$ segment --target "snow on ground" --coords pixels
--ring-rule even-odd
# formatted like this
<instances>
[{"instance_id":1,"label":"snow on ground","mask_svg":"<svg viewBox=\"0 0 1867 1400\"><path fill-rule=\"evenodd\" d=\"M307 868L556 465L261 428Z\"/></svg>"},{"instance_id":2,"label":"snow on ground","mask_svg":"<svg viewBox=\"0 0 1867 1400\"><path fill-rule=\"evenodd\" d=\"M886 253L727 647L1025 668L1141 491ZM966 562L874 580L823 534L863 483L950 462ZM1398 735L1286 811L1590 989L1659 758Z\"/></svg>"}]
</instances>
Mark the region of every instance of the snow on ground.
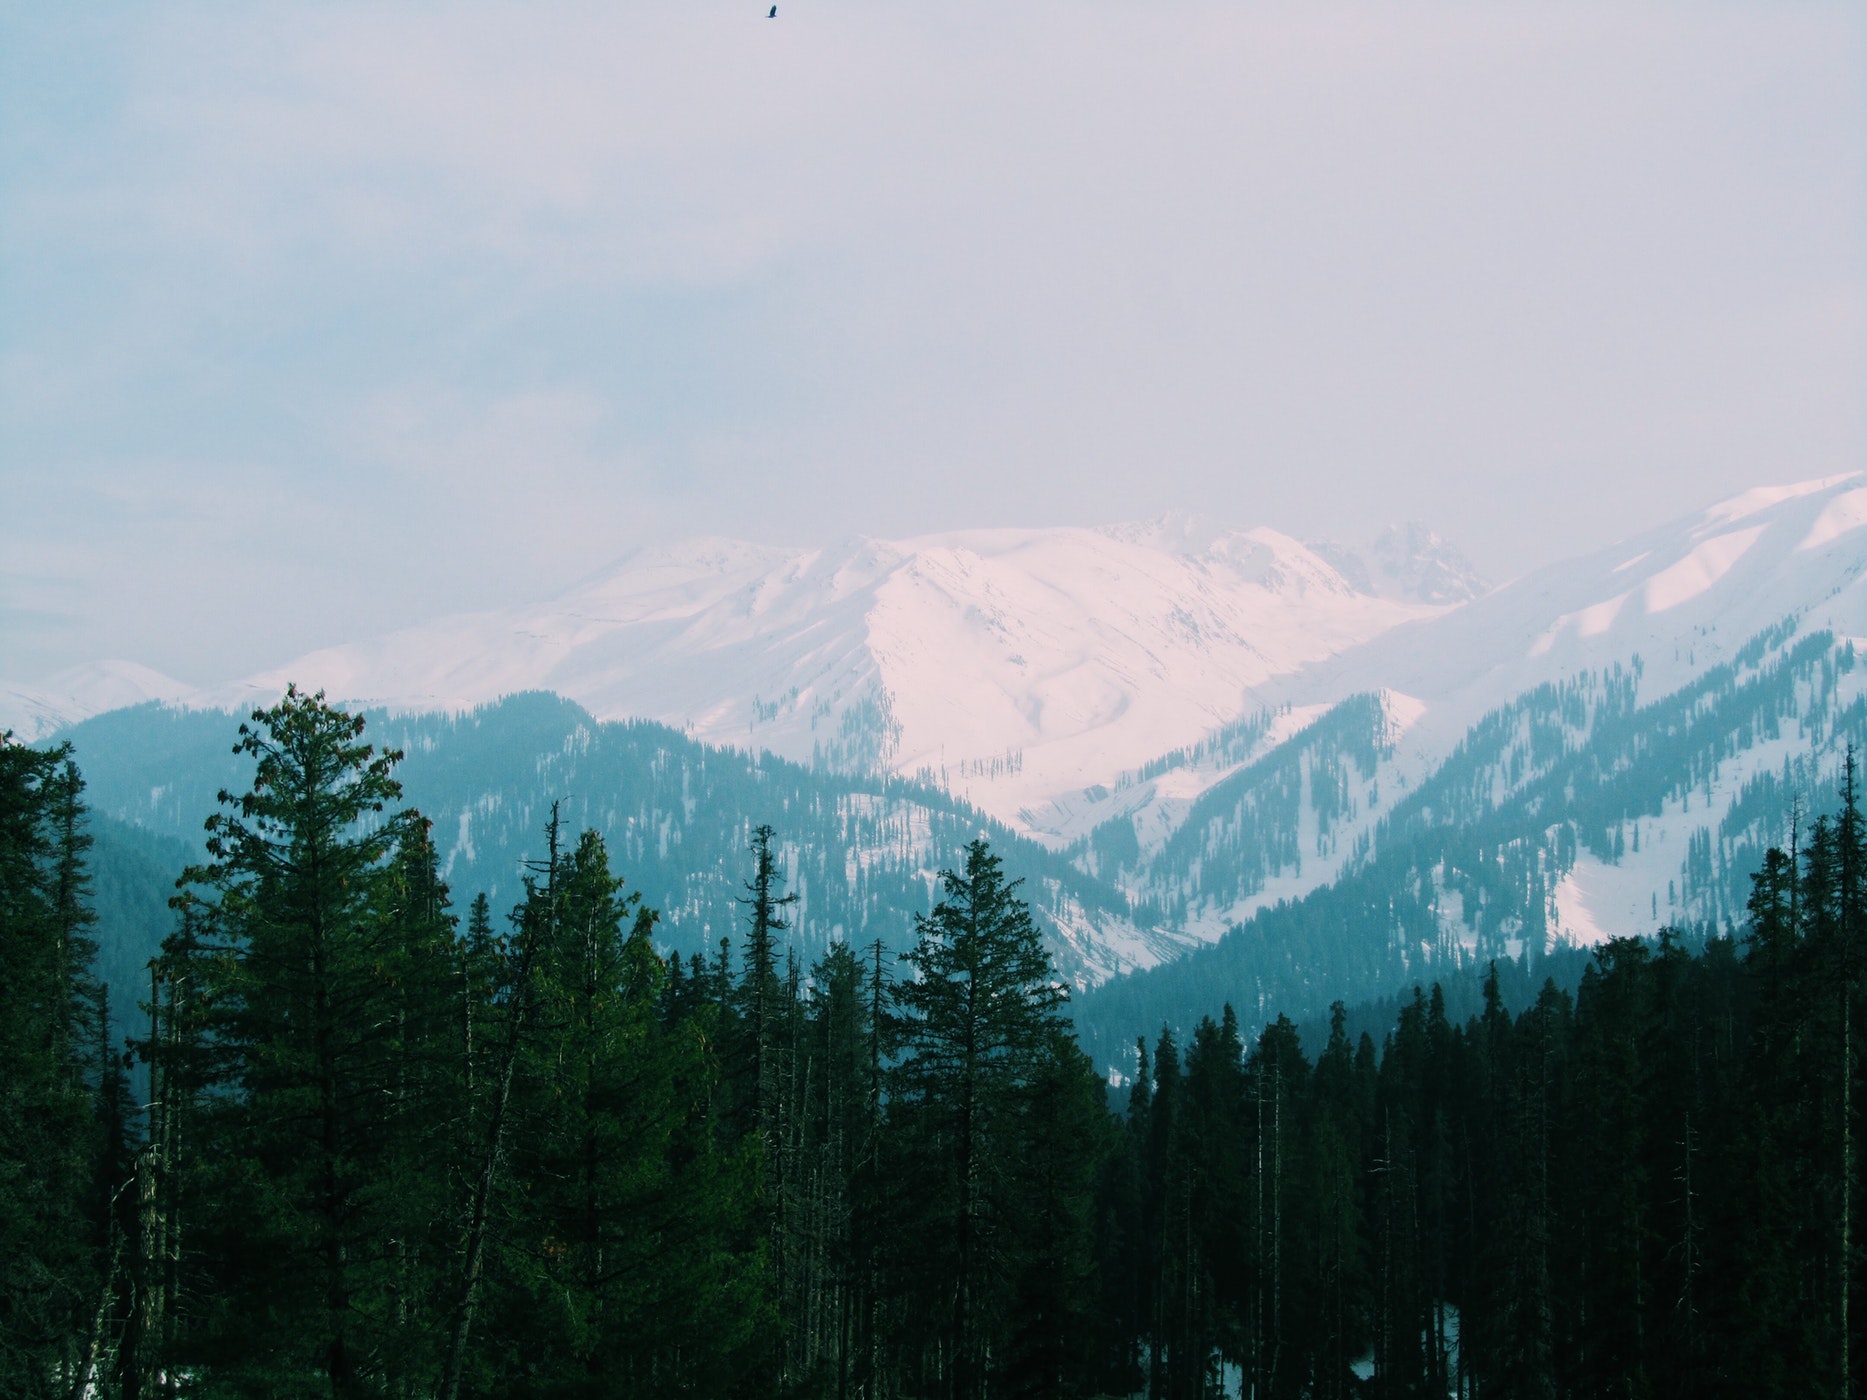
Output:
<instances>
[{"instance_id":1,"label":"snow on ground","mask_svg":"<svg viewBox=\"0 0 1867 1400\"><path fill-rule=\"evenodd\" d=\"M1764 533L1764 525L1715 536L1696 545L1680 560L1650 577L1644 587L1644 601L1649 615L1667 611L1705 593L1734 566Z\"/></svg>"},{"instance_id":2,"label":"snow on ground","mask_svg":"<svg viewBox=\"0 0 1867 1400\"><path fill-rule=\"evenodd\" d=\"M1552 564L1439 616L1404 624L1262 688L1264 701L1303 704L1388 687L1418 698L1429 710L1425 725L1442 745L1455 743L1479 717L1540 684L1640 659L1642 699L1662 696L1730 657L1748 638L1788 616L1803 616L1810 627L1843 621L1842 631L1867 631L1867 600L1856 586L1867 563L1867 538L1839 526L1862 509L1849 498L1867 493L1858 474L1753 491L1586 556Z\"/></svg>"},{"instance_id":3,"label":"snow on ground","mask_svg":"<svg viewBox=\"0 0 1867 1400\"><path fill-rule=\"evenodd\" d=\"M1653 923L1645 907L1648 887L1643 880L1614 881L1613 876L1643 874L1630 867L1614 867L1584 852L1570 871L1557 884L1553 896L1555 919L1552 931L1556 939L1587 948L1605 943L1612 935L1650 928ZM1618 897L1630 893L1626 886L1637 884L1636 897L1624 901ZM1624 887L1614 891L1606 887L1617 883Z\"/></svg>"},{"instance_id":4,"label":"snow on ground","mask_svg":"<svg viewBox=\"0 0 1867 1400\"><path fill-rule=\"evenodd\" d=\"M1664 804L1661 814L1624 823L1621 832L1622 855L1607 861L1584 849L1551 894L1551 928L1554 935L1582 946L1595 946L1612 935L1652 931L1672 921L1708 919L1716 913L1697 892L1688 891L1684 872L1691 839L1707 832L1716 846L1718 831L1746 783L1763 773L1780 774L1788 764L1815 751L1815 739L1793 720L1785 720L1781 737L1756 745L1721 763L1710 782ZM1867 675L1858 669L1837 679L1836 707L1846 707L1867 693ZM1832 804L1831 793L1808 794L1814 811ZM1788 832L1767 834L1767 839L1788 841Z\"/></svg>"},{"instance_id":5,"label":"snow on ground","mask_svg":"<svg viewBox=\"0 0 1867 1400\"><path fill-rule=\"evenodd\" d=\"M1867 524L1867 490L1851 490L1830 499L1798 547L1801 552L1820 548Z\"/></svg>"}]
</instances>

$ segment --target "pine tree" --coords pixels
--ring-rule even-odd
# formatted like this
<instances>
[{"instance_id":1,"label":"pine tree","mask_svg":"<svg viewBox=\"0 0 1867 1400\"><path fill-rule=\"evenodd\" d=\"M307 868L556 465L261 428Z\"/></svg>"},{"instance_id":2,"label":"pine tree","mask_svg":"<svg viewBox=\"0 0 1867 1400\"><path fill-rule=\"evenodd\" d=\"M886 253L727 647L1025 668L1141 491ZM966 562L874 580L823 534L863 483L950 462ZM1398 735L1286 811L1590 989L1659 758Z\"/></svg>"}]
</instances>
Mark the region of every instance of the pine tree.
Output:
<instances>
[{"instance_id":1,"label":"pine tree","mask_svg":"<svg viewBox=\"0 0 1867 1400\"><path fill-rule=\"evenodd\" d=\"M451 1300L460 1198L456 1169L469 1102L467 1031L474 1008L467 959L473 954L473 941L460 942L427 821L413 818L404 824L387 872L373 940L377 946L371 1001L388 1023L362 1060L361 1084L372 1087L378 1107L369 1128L376 1164L361 1204L375 1236L367 1242L369 1301L361 1311L374 1325L373 1349L383 1356L383 1386L394 1395L425 1394L443 1366L442 1346Z\"/></svg>"},{"instance_id":2,"label":"pine tree","mask_svg":"<svg viewBox=\"0 0 1867 1400\"><path fill-rule=\"evenodd\" d=\"M859 1196L865 1185L864 1170L876 1151L875 1126L869 1103L870 1009L864 966L847 944L834 943L814 968L808 1014L802 1083L815 1089L804 1097L799 1192L802 1204L798 1224L804 1273L790 1340L798 1372L845 1396L863 1373L859 1337L870 1301L862 1248L863 1224Z\"/></svg>"},{"instance_id":3,"label":"pine tree","mask_svg":"<svg viewBox=\"0 0 1867 1400\"><path fill-rule=\"evenodd\" d=\"M1254 1227L1255 1286L1239 1297L1248 1308L1251 1340L1247 1353L1256 1384L1268 1394L1288 1393L1304 1370L1298 1324L1304 1251L1299 1242L1302 1203L1298 1167L1303 1158L1301 1142L1304 1126L1297 1098L1312 1075L1293 1024L1281 1016L1264 1030L1242 1070L1245 1082L1239 1101L1249 1104L1248 1134L1239 1135L1252 1145L1253 1189L1245 1214Z\"/></svg>"},{"instance_id":4,"label":"pine tree","mask_svg":"<svg viewBox=\"0 0 1867 1400\"><path fill-rule=\"evenodd\" d=\"M397 1160L404 1138L394 1120L408 1114L408 995L418 987L452 987L457 977L434 929L418 933L396 915L398 850L425 843L425 831L412 812L384 813L401 795L391 772L400 755L362 742L363 720L294 690L242 726L236 751L256 760L252 790L240 797L226 793L208 824L208 863L185 872L180 903L199 926L192 972L214 1017L208 1033L223 1058L223 1078L202 1105L220 1208L203 1222L211 1255L223 1262L221 1310L203 1321L197 1340L232 1375L284 1395L313 1384L338 1396L363 1393L394 1372L386 1345L406 1316L387 1242L398 1237ZM277 1325L253 1327L255 1316L272 1317Z\"/></svg>"},{"instance_id":5,"label":"pine tree","mask_svg":"<svg viewBox=\"0 0 1867 1400\"><path fill-rule=\"evenodd\" d=\"M206 1348L188 1333L182 1300L193 1299L196 1314L210 1312L220 1286L223 1261L210 1258L201 1238L186 1240L185 1227L198 1216L208 1221L219 1207L215 1182L219 1168L196 1141L208 1088L232 1082L237 1069L230 1050L209 1033L215 1019L205 980L212 963L199 904L180 901L176 928L163 942L161 955L149 964L148 1036L133 1047L148 1068L148 1103L144 1143L136 1164L132 1310L124 1341L124 1393L135 1400L172 1396L185 1348Z\"/></svg>"},{"instance_id":6,"label":"pine tree","mask_svg":"<svg viewBox=\"0 0 1867 1400\"><path fill-rule=\"evenodd\" d=\"M1431 1314L1422 1259L1420 1092L1427 1053L1427 1005L1422 990L1416 987L1413 1000L1403 1007L1394 1033L1388 1038L1381 1059L1374 1133L1373 1212L1377 1243L1374 1361L1379 1394L1406 1394L1424 1387L1429 1365L1427 1345Z\"/></svg>"},{"instance_id":7,"label":"pine tree","mask_svg":"<svg viewBox=\"0 0 1867 1400\"><path fill-rule=\"evenodd\" d=\"M1096 1393L1101 1379L1094 1312L1097 1301L1095 1215L1097 1181L1103 1165L1118 1150L1118 1128L1107 1111L1103 1087L1069 1031L1058 1026L1032 1069L1019 1135L1023 1145L1011 1166L1008 1194L1015 1203L1004 1253L1010 1265L1010 1315L991 1393L1011 1397L1061 1397Z\"/></svg>"},{"instance_id":8,"label":"pine tree","mask_svg":"<svg viewBox=\"0 0 1867 1400\"><path fill-rule=\"evenodd\" d=\"M1588 1286L1569 1290L1564 1333L1574 1350L1568 1366L1581 1384L1600 1389L1648 1386L1646 1359L1650 1284L1654 1271L1648 1166L1642 1149L1648 1102L1642 1069L1653 1019L1650 953L1645 944L1628 938L1603 945L1577 993L1574 1080L1577 1103L1586 1105L1564 1135L1568 1158L1563 1175L1576 1218L1586 1232L1565 1237L1571 1249L1586 1240Z\"/></svg>"},{"instance_id":9,"label":"pine tree","mask_svg":"<svg viewBox=\"0 0 1867 1400\"><path fill-rule=\"evenodd\" d=\"M1153 1088L1148 1096L1146 1136L1142 1169L1142 1225L1149 1396L1166 1398L1200 1383L1205 1363L1190 1335L1189 1300L1195 1238L1184 1153L1182 1104L1185 1093L1178 1048L1169 1028L1163 1027L1152 1058Z\"/></svg>"},{"instance_id":10,"label":"pine tree","mask_svg":"<svg viewBox=\"0 0 1867 1400\"><path fill-rule=\"evenodd\" d=\"M83 1075L92 1050L83 1012L95 997L89 938L82 785L66 748L44 751L24 747L0 733L0 994L0 1392L32 1397L65 1391L82 1360L100 1289L97 1233L87 1226L96 1162L93 1094Z\"/></svg>"},{"instance_id":11,"label":"pine tree","mask_svg":"<svg viewBox=\"0 0 1867 1400\"><path fill-rule=\"evenodd\" d=\"M1318 1394L1328 1400L1344 1396L1352 1382L1351 1367L1368 1349L1365 1325L1366 1281L1359 1226L1362 1212L1360 1167L1363 1149L1364 1112L1353 1052L1346 1033L1346 1007L1339 1000L1331 1008L1329 1039L1314 1071L1314 1091L1316 1103L1315 1202L1317 1217L1315 1370Z\"/></svg>"},{"instance_id":12,"label":"pine tree","mask_svg":"<svg viewBox=\"0 0 1867 1400\"><path fill-rule=\"evenodd\" d=\"M742 1095L748 1106L747 1122L759 1138L770 1171L777 1156L777 1121L783 1076L780 1061L778 1023L785 1013L788 1000L777 973L778 953L776 937L790 929L782 911L796 902L796 894L778 895L783 879L771 844L776 833L768 824L754 828L749 848L754 858L754 872L741 903L747 910L749 930L742 954L743 966L738 989L738 1010L745 1041L742 1053L745 1081Z\"/></svg>"},{"instance_id":13,"label":"pine tree","mask_svg":"<svg viewBox=\"0 0 1867 1400\"><path fill-rule=\"evenodd\" d=\"M132 1099L124 1056L115 1041L109 986L98 984L89 1028L92 1043L87 1061L94 1088L93 1157L88 1205L93 1256L101 1268L95 1280L97 1296L79 1372L79 1389L90 1389L106 1395L113 1387L127 1319L133 1298L130 1276L136 1221L133 1191L136 1107Z\"/></svg>"},{"instance_id":14,"label":"pine tree","mask_svg":"<svg viewBox=\"0 0 1867 1400\"><path fill-rule=\"evenodd\" d=\"M463 1055L468 1094L466 1145L471 1165L459 1247L460 1267L449 1308L449 1337L439 1387L440 1400L457 1400L471 1364L473 1332L487 1290L488 1261L498 1254L494 1217L514 1111L514 1090L536 1010L539 952L556 941L561 909L560 813L554 802L546 829L547 857L542 867L534 866L525 875L526 898L512 916L518 931L513 948L493 949L483 900L479 902L469 931L467 966L484 972L492 995L478 1005L483 1013L475 1021L489 1030L483 1073L472 1054ZM480 1369L494 1375L498 1368L485 1364Z\"/></svg>"},{"instance_id":15,"label":"pine tree","mask_svg":"<svg viewBox=\"0 0 1867 1400\"><path fill-rule=\"evenodd\" d=\"M482 1229L484 1327L461 1371L477 1390L564 1395L732 1392L769 1352L772 1324L759 1253L740 1253L751 1204L751 1159L722 1150L712 1106L720 1070L709 1051L710 1013L697 1022L664 1020L666 969L652 943L655 916L614 877L601 836L585 831L570 854L559 857L555 825L548 834L549 855L518 914L517 959L508 996L529 987L502 1015L513 1072L503 1054L488 1082L487 1126L509 1121L510 1129L487 1149L495 1186Z\"/></svg>"},{"instance_id":16,"label":"pine tree","mask_svg":"<svg viewBox=\"0 0 1867 1400\"><path fill-rule=\"evenodd\" d=\"M784 879L773 848L774 828L762 824L752 830L749 846L755 866L740 903L746 909L748 929L742 952L741 978L731 998L736 1011L729 1074L733 1113L727 1121L729 1134L749 1136L759 1161L758 1232L767 1249L780 1308L792 1325L786 1329L786 1351L777 1364L787 1379L801 1363L805 1241L801 1235L799 1184L801 1111L799 1073L807 1067L795 1054L799 1016L795 977L779 979L778 937L790 929L783 910L796 902L795 894L778 894ZM722 946L722 982L725 977L726 953Z\"/></svg>"},{"instance_id":17,"label":"pine tree","mask_svg":"<svg viewBox=\"0 0 1867 1400\"><path fill-rule=\"evenodd\" d=\"M967 846L963 870L942 872L943 897L930 914L917 918L918 944L908 957L920 975L896 987L903 1058L895 1070L892 1115L900 1120L904 1165L915 1168L912 1215L904 1222L915 1267L910 1290L930 1330L920 1338L922 1372L940 1393L963 1400L984 1394L994 1355L1003 1355L1002 1336L1016 1275L1002 1263L1010 1247L1021 1124L1053 1039L1065 1027L1060 1008L1064 998L1030 914L982 838Z\"/></svg>"}]
</instances>

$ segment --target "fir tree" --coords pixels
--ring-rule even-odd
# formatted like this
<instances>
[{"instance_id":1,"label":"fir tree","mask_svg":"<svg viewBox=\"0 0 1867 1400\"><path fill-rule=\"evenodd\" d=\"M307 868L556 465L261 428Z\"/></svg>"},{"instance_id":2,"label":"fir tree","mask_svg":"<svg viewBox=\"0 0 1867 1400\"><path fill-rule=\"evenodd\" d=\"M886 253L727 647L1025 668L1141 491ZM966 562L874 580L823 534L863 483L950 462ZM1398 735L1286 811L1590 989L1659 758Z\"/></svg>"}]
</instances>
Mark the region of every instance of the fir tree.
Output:
<instances>
[{"instance_id":1,"label":"fir tree","mask_svg":"<svg viewBox=\"0 0 1867 1400\"><path fill-rule=\"evenodd\" d=\"M447 949L431 932L415 933L395 915L398 850L426 839L413 813L384 813L401 795L391 772L400 755L362 743L363 720L295 690L241 727L237 751L256 760L252 789L242 796L222 793L223 808L208 821L208 864L185 871L180 902L200 924L194 955L226 1077L203 1103L202 1130L211 1135L219 1209L210 1219L212 1252L224 1262L221 1309L202 1323L197 1340L215 1360L248 1383L289 1395L312 1383L338 1396L365 1392L393 1370L387 1344L406 1317L388 1242L397 1238L399 1154L408 1120L405 1039L409 1034L407 993L419 986L449 987L455 980ZM254 1327L261 1315L278 1325Z\"/></svg>"},{"instance_id":2,"label":"fir tree","mask_svg":"<svg viewBox=\"0 0 1867 1400\"><path fill-rule=\"evenodd\" d=\"M1016 1271L1006 1267L1017 1203L1015 1171L1024 1143L1022 1128L1041 1067L1064 1023L1059 1009L1064 998L1029 912L983 839L968 845L963 870L942 872L943 897L930 914L917 919L918 947L908 956L919 977L896 987L903 1058L895 1071L891 1120L900 1122L904 1166L914 1165L911 1214L903 1223L913 1264L912 1305L930 1326L920 1340L920 1371L940 1393L964 1400L984 1394L994 1355L1003 1355L1003 1330L1016 1282Z\"/></svg>"},{"instance_id":3,"label":"fir tree","mask_svg":"<svg viewBox=\"0 0 1867 1400\"><path fill-rule=\"evenodd\" d=\"M83 788L66 748L42 751L22 746L0 732L0 993L0 1391L29 1398L63 1392L77 1368L97 1303L99 1265L93 1188L98 1150L92 1091L83 1080L91 1049L83 1012L94 996L84 855L89 843L80 797Z\"/></svg>"}]
</instances>

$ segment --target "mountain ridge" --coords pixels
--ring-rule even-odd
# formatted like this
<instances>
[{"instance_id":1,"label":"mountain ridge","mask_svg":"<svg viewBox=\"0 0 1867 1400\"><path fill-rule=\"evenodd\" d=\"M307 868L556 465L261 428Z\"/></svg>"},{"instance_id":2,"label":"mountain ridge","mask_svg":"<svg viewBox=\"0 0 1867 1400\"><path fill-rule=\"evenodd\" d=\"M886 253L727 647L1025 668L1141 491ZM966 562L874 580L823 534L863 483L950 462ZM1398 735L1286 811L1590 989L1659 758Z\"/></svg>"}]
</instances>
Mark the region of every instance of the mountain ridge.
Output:
<instances>
[{"instance_id":1,"label":"mountain ridge","mask_svg":"<svg viewBox=\"0 0 1867 1400\"><path fill-rule=\"evenodd\" d=\"M1564 941L1584 944L1668 917L1717 923L1740 916L1748 871L1791 801L1815 801L1847 742L1867 737L1867 679L1855 666L1855 640L1867 638L1867 487L1855 474L1751 491L1452 605L1398 604L1357 587L1318 551L1272 531L1229 531L1183 516L1100 530L954 532L909 543L853 539L812 551L706 538L644 550L573 589L544 613L481 614L328 653L323 681L336 699L361 676L413 676L499 688L542 665L593 685L607 680L619 709L641 684L682 714L682 740L778 756L809 770L918 780L1074 866L1095 888L1050 924L1060 958L1086 987L1234 937L1241 928L1299 928L1283 910L1342 906L1388 961L1335 951L1305 954L1379 980L1415 964ZM290 668L188 702L239 707L277 693ZM1045 743L992 749L1009 724L1027 724ZM1432 578L1436 537L1411 533ZM400 713L445 710L422 691Z\"/></svg>"},{"instance_id":2,"label":"mountain ridge","mask_svg":"<svg viewBox=\"0 0 1867 1400\"><path fill-rule=\"evenodd\" d=\"M320 650L244 680L191 693L186 702L236 710L279 693L288 680L344 700L396 710L462 712L506 694L544 688L576 700L600 719L651 718L705 740L852 772L871 768L940 781L994 815L1060 846L1070 838L1025 821L1057 796L1101 781L1233 720L1263 683L1440 607L1357 589L1317 553L1276 530L1233 530L1182 514L1122 526L950 531L897 542L859 537L804 551L709 537L640 549L544 604L443 618L368 640Z\"/></svg>"}]
</instances>

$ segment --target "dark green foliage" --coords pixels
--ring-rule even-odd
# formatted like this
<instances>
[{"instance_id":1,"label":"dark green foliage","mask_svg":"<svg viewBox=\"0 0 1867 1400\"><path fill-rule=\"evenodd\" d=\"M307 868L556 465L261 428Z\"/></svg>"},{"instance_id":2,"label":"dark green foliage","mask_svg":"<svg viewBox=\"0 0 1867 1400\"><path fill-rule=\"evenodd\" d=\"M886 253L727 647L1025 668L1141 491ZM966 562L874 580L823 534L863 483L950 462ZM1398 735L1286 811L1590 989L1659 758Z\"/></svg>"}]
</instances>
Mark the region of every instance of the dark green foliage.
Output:
<instances>
[{"instance_id":1,"label":"dark green foliage","mask_svg":"<svg viewBox=\"0 0 1867 1400\"><path fill-rule=\"evenodd\" d=\"M398 755L373 749L358 718L294 691L240 730L252 785L208 820L207 862L187 869L149 986L147 1145L132 1159L122 1059L112 1052L102 998L59 950L83 948L85 853L50 784L76 776L36 758L47 785L14 894L36 897L48 978L72 995L41 1000L42 1030L73 1036L70 1113L90 1154L72 1192L64 1311L45 1319L39 1372L49 1383L83 1369L88 1334L108 1338L95 1373L120 1394L415 1395L856 1394L1092 1394L1122 1350L1098 1330L1100 1233L1118 1225L1104 1189L1119 1132L1060 1010L1065 995L1028 910L982 840L921 925L913 982L898 982L881 941L862 955L835 941L805 978L790 947L774 830L754 828L742 958L663 958L653 942L658 918L614 873L604 837L589 829L566 851L556 809L504 934L482 893L458 926L428 820L399 804ZM88 1333L83 1304L107 1302ZM945 1189L921 1193L926 1168Z\"/></svg>"},{"instance_id":2,"label":"dark green foliage","mask_svg":"<svg viewBox=\"0 0 1867 1400\"><path fill-rule=\"evenodd\" d=\"M1063 1394L1066 1374L1074 1375L1085 1329L1076 1315L1087 1282L1094 1161L1081 1135L1085 1088L1094 1077L1068 1034L1061 1007L1065 998L1028 911L983 839L969 845L963 870L943 872L943 898L918 924L919 941L909 960L917 975L895 987L901 1055L890 1076L889 1122L896 1189L893 1274L907 1304L902 1363L935 1393L968 1398L995 1392L1001 1372L1029 1394Z\"/></svg>"},{"instance_id":3,"label":"dark green foliage","mask_svg":"<svg viewBox=\"0 0 1867 1400\"><path fill-rule=\"evenodd\" d=\"M710 1104L716 1076L702 1021L664 1024L660 1010L667 973L650 940L655 916L611 874L603 840L586 831L572 854L537 888L520 918L533 920L541 936L532 989L536 1017L524 1040L516 1092L506 1211L515 1224L502 1234L488 1343L501 1357L493 1375L522 1376L527 1394L722 1394L756 1360L762 1334L769 1331L761 1257L734 1248L744 1238L753 1185L748 1156L719 1141Z\"/></svg>"},{"instance_id":4,"label":"dark green foliage","mask_svg":"<svg viewBox=\"0 0 1867 1400\"><path fill-rule=\"evenodd\" d=\"M1477 1013L1454 1025L1438 987L1400 1006L1379 1055L1368 1038L1352 1051L1341 1006L1313 1069L1288 1022L1275 1022L1242 1054L1232 1023L1201 1022L1184 1052L1170 1032L1139 1060L1123 1154L1140 1192L1129 1212L1144 1247L1123 1257L1109 1316L1131 1319L1154 1396L1207 1396L1227 1374L1261 1395L1853 1395L1859 1370L1858 1125L1861 937L1867 933L1867 838L1848 761L1839 816L1816 823L1800 853L1768 852L1755 882L1747 944L1713 938L1693 954L1672 930L1652 942L1619 937L1598 948L1573 997L1552 983L1513 1017L1494 967Z\"/></svg>"},{"instance_id":5,"label":"dark green foliage","mask_svg":"<svg viewBox=\"0 0 1867 1400\"><path fill-rule=\"evenodd\" d=\"M429 1238L431 1159L444 1156L459 1018L453 934L425 825L408 812L383 815L401 793L390 772L399 754L378 754L360 739L362 722L312 698L292 693L241 729L241 749L256 759L253 788L243 796L226 795L208 825L208 863L185 872L179 902L192 920L190 944L170 954L195 965L174 975L196 985L204 1016L197 1032L218 1060L216 1082L199 1105L201 1228L215 1233L209 1252L234 1262L190 1336L195 1355L228 1375L275 1393L366 1393L421 1362L439 1243ZM293 1326L254 1327L264 1317L292 1318Z\"/></svg>"},{"instance_id":6,"label":"dark green foliage","mask_svg":"<svg viewBox=\"0 0 1867 1400\"><path fill-rule=\"evenodd\" d=\"M1371 1013L1336 1004L1306 1045L1292 1020L1222 1013L1138 1047L1123 1117L1070 1032L1066 994L1016 884L982 838L942 880L899 976L885 945L831 942L807 972L797 956L774 829L752 825L742 947L663 958L654 911L624 885L596 829L566 842L555 810L505 926L481 894L458 924L435 841L356 718L296 692L241 731L253 784L209 821L208 861L187 871L144 1008L149 1111L138 1116L110 1011L130 998L94 976L95 845L68 757L0 743L0 1054L0 1386L8 1395L728 1396L997 1397L1032 1396L1849 1396L1859 1391L1859 1034L1867 918L1867 833L1849 757L1837 814L1758 862L1745 939L1615 938L1594 951L1570 990L1495 964L1478 991L1426 989Z\"/></svg>"},{"instance_id":7,"label":"dark green foliage","mask_svg":"<svg viewBox=\"0 0 1867 1400\"><path fill-rule=\"evenodd\" d=\"M82 804L82 782L65 749L33 750L0 733L0 1392L25 1397L62 1393L79 1367L100 1288L109 1287L98 1266L100 1236L108 1236L107 1174L116 1169L118 1142L104 1143L95 1086L114 1057L99 1048L86 863L90 840ZM106 1107L114 1113L121 1101L114 1095Z\"/></svg>"}]
</instances>

